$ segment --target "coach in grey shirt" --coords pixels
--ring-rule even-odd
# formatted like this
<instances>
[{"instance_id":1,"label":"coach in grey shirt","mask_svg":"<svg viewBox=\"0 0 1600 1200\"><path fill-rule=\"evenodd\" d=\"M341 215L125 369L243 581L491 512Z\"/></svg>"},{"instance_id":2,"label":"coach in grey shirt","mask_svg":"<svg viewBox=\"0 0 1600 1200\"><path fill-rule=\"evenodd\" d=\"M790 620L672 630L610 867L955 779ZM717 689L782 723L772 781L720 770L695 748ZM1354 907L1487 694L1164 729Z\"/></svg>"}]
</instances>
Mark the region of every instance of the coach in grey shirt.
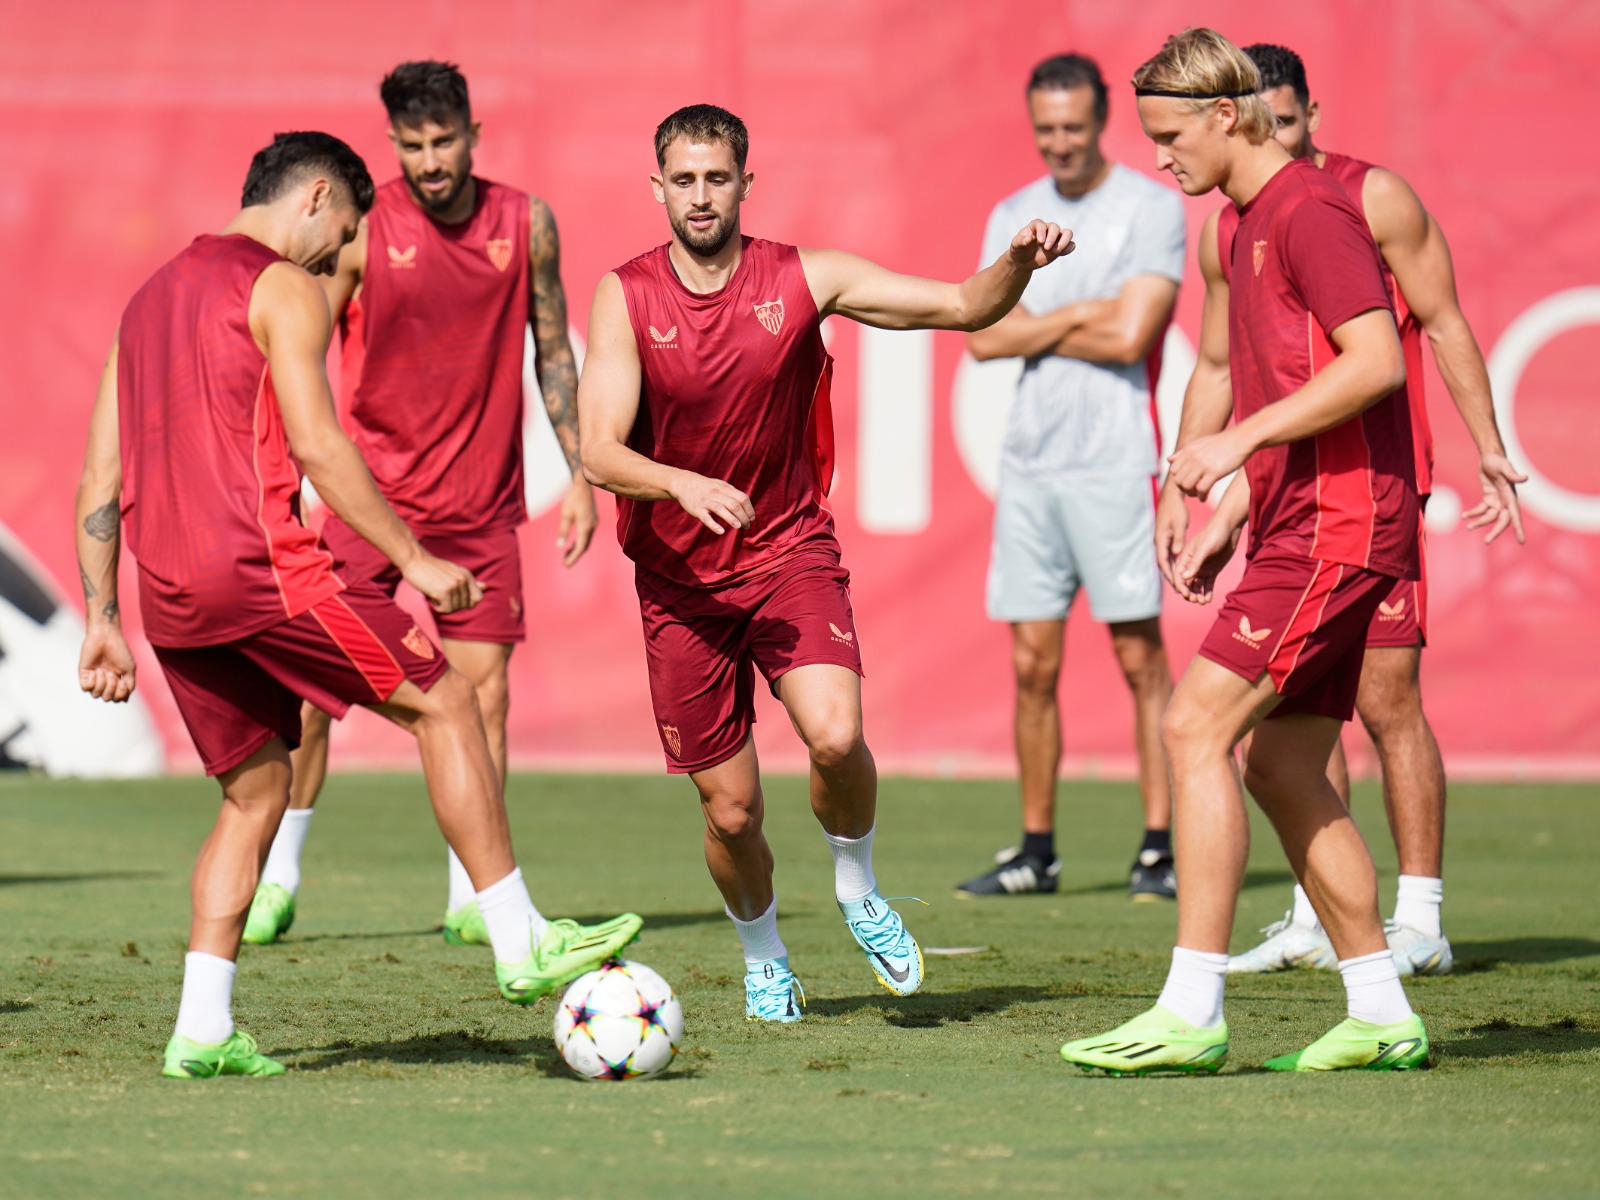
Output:
<instances>
[{"instance_id":1,"label":"coach in grey shirt","mask_svg":"<svg viewBox=\"0 0 1600 1200\"><path fill-rule=\"evenodd\" d=\"M1081 587L1095 619L1109 626L1112 646L1132 693L1146 832L1129 881L1135 900L1175 896L1170 845L1170 796L1158 729L1173 686L1159 627L1161 584L1153 546L1154 486L1160 462L1153 399L1163 335L1173 312L1184 259L1184 211L1178 194L1103 156L1099 142L1107 117L1106 88L1094 60L1073 53L1048 59L1034 70L1026 94L1035 140L1049 173L995 205L979 257L987 263L1003 252L1020 221L1040 216L1074 231L1075 254L1035 273L1018 308L997 324L968 338L976 359L1021 356L1025 361L1004 443L987 598L989 615L1011 624L1017 688L1015 714L1023 813L1023 843L998 855L996 867L957 886L964 895L998 895L1056 891L1060 866L1053 839L1056 782L1062 743L1057 695L1066 615Z\"/></svg>"}]
</instances>

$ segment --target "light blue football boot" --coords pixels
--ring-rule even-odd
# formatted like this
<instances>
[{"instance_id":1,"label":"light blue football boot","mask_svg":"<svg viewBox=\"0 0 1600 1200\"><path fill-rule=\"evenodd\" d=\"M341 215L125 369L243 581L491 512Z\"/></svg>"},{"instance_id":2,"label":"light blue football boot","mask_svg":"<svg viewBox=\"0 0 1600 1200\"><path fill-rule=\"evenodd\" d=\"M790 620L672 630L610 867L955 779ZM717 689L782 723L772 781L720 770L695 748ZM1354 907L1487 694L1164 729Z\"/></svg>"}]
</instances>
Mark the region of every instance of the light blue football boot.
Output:
<instances>
[{"instance_id":1,"label":"light blue football boot","mask_svg":"<svg viewBox=\"0 0 1600 1200\"><path fill-rule=\"evenodd\" d=\"M802 1018L805 998L803 987L790 969L787 956L748 964L745 979L747 1019L785 1023L799 1022Z\"/></svg>"},{"instance_id":2,"label":"light blue football boot","mask_svg":"<svg viewBox=\"0 0 1600 1200\"><path fill-rule=\"evenodd\" d=\"M852 934L865 953L876 978L886 989L900 996L910 995L920 988L923 977L923 956L918 944L905 928L903 921L877 889L858 901L837 902Z\"/></svg>"}]
</instances>

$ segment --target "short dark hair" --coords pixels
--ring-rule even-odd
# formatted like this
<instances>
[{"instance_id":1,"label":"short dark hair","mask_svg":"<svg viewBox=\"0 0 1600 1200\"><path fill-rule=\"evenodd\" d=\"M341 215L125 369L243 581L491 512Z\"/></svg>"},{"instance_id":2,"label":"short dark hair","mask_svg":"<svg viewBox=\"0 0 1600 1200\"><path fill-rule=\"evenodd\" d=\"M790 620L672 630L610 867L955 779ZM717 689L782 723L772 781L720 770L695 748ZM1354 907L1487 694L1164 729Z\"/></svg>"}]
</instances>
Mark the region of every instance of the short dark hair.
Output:
<instances>
[{"instance_id":1,"label":"short dark hair","mask_svg":"<svg viewBox=\"0 0 1600 1200\"><path fill-rule=\"evenodd\" d=\"M277 199L292 186L309 175L324 175L343 188L360 211L366 213L374 202L374 183L362 158L344 142L326 133L311 131L277 133L272 143L256 153L251 162L243 189L241 203L245 207L269 203Z\"/></svg>"},{"instance_id":2,"label":"short dark hair","mask_svg":"<svg viewBox=\"0 0 1600 1200\"><path fill-rule=\"evenodd\" d=\"M1038 64L1031 74L1026 91L1030 94L1038 90L1068 90L1085 86L1093 90L1095 117L1104 124L1108 113L1108 96L1107 89L1097 62L1091 58L1077 53L1069 53L1051 57Z\"/></svg>"},{"instance_id":3,"label":"short dark hair","mask_svg":"<svg viewBox=\"0 0 1600 1200\"><path fill-rule=\"evenodd\" d=\"M428 60L401 63L380 82L380 96L392 124L403 123L414 126L428 120L444 126L457 117L470 126L471 114L467 82L456 64Z\"/></svg>"},{"instance_id":4,"label":"short dark hair","mask_svg":"<svg viewBox=\"0 0 1600 1200\"><path fill-rule=\"evenodd\" d=\"M1309 91L1304 63L1298 54L1283 46L1262 43L1244 47L1244 52L1256 65L1262 76L1264 91L1286 86L1291 87L1298 102L1303 106L1309 104Z\"/></svg>"},{"instance_id":5,"label":"short dark hair","mask_svg":"<svg viewBox=\"0 0 1600 1200\"><path fill-rule=\"evenodd\" d=\"M749 144L748 130L743 121L728 110L709 104L695 104L678 109L661 122L655 133L655 150L658 167L664 167L665 153L674 140L682 136L692 142L723 143L732 150L739 168L742 172L747 160Z\"/></svg>"}]
</instances>

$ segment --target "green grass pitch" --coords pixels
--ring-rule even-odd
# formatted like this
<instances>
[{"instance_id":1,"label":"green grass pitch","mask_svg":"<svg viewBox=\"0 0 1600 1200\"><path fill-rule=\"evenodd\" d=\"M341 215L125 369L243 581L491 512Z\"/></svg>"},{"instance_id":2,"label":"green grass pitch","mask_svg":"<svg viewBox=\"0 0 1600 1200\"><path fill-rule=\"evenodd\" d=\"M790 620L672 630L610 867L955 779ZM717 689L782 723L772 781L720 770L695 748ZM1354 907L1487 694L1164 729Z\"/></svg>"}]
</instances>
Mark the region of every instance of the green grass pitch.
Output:
<instances>
[{"instance_id":1,"label":"green grass pitch","mask_svg":"<svg viewBox=\"0 0 1600 1200\"><path fill-rule=\"evenodd\" d=\"M672 1073L646 1083L588 1084L569 1076L550 1043L550 1000L529 1013L497 999L486 950L448 948L437 932L445 885L442 849L417 775L344 775L332 779L307 852L298 923L282 945L243 950L236 1002L239 1021L290 1068L283 1080L163 1081L156 1073L178 1000L191 859L216 811L214 784L196 779L117 784L0 780L0 1196L268 1195L917 1197L976 1196L1580 1196L1600 1193L1600 958L1595 899L1597 787L1459 786L1452 789L1445 912L1458 974L1409 986L1434 1040L1435 1069L1406 1075L1275 1076L1254 1067L1317 1036L1343 1013L1337 976L1307 971L1230 982L1231 1062L1219 1078L1087 1078L1058 1060L1057 1046L1141 1011L1160 989L1173 933L1172 906L1129 904L1122 875L1137 841L1137 796L1128 784L1074 784L1062 788L1062 893L990 902L956 901L950 885L981 868L1017 825L1014 790L1008 783L884 781L876 857L883 891L928 899L904 910L924 946L988 946L973 957L929 957L925 992L903 1001L878 988L832 905L830 864L797 778L769 781L768 807L784 933L811 1003L801 1026L760 1028L743 1021L738 946L700 859L700 818L687 782L656 778L517 775L508 796L519 853L536 902L553 915L646 914L646 938L631 953L675 983L687 1014L684 1048ZM1259 824L1234 949L1287 907L1289 878L1271 834ZM1365 786L1356 804L1379 861L1385 907L1392 903L1394 864L1376 793Z\"/></svg>"}]
</instances>

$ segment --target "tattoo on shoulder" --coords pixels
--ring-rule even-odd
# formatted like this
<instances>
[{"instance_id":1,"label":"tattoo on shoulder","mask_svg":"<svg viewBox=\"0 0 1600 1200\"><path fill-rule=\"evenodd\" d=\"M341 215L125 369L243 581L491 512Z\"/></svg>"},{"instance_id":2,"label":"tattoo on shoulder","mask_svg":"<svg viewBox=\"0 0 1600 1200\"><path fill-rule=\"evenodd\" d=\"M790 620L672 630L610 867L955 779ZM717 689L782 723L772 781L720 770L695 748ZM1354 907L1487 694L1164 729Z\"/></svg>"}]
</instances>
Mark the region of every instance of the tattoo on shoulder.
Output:
<instances>
[{"instance_id":1,"label":"tattoo on shoulder","mask_svg":"<svg viewBox=\"0 0 1600 1200\"><path fill-rule=\"evenodd\" d=\"M117 538L119 533L119 505L116 500L112 500L93 511L85 517L83 524L84 529L92 538L103 543L109 542Z\"/></svg>"}]
</instances>

